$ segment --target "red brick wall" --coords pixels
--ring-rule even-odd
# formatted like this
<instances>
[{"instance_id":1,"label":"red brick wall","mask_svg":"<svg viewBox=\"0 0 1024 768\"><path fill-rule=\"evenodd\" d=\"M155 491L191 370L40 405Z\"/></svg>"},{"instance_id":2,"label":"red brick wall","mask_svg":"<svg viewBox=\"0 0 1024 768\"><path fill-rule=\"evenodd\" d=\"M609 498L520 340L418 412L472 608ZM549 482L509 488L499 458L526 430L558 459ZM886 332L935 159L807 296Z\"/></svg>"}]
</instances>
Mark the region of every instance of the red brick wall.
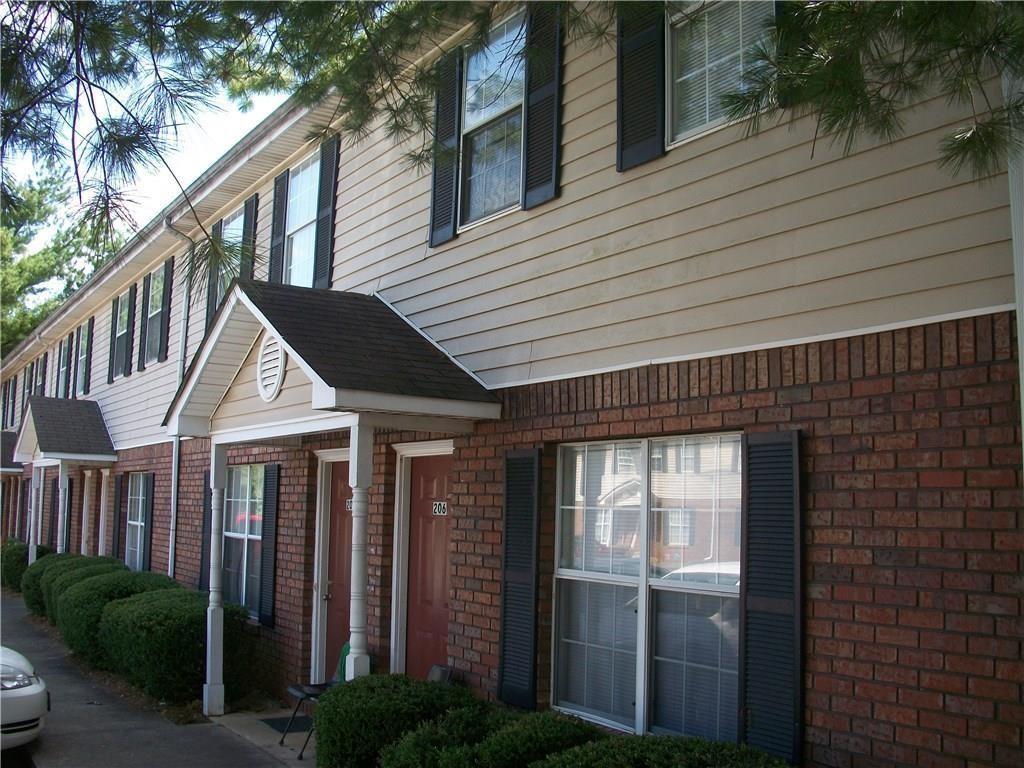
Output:
<instances>
[{"instance_id":1,"label":"red brick wall","mask_svg":"<svg viewBox=\"0 0 1024 768\"><path fill-rule=\"evenodd\" d=\"M805 576L805 756L808 766L912 765L1021 765L1022 682L1021 555L1024 545L1021 481L1021 441L1013 315L1004 313L882 333L596 375L504 390L504 421L480 424L473 435L456 438L452 557L453 594L449 657L466 681L489 696L495 693L498 655L503 453L512 448L543 447L538 697L542 705L549 700L556 447L557 442L728 430L800 430Z\"/></svg>"},{"instance_id":2,"label":"red brick wall","mask_svg":"<svg viewBox=\"0 0 1024 768\"><path fill-rule=\"evenodd\" d=\"M123 551L126 527L127 494L128 482L126 477L124 481L121 503L121 551L114 551L113 544L114 516L119 513L114 507L114 488L119 475L138 472L154 473L153 526L151 533L150 571L167 574L171 507L171 493L172 443L166 442L118 452L118 461L111 469L108 492L107 532L108 540L107 554L123 558Z\"/></svg>"}]
</instances>

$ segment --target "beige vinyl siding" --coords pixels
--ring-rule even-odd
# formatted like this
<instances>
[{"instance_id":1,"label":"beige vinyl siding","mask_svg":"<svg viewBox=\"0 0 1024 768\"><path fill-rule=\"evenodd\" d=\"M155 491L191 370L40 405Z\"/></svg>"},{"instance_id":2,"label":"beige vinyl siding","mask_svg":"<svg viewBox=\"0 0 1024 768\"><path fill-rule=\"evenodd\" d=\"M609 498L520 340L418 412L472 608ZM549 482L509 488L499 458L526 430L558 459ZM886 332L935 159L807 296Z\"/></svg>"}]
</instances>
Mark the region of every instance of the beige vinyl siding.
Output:
<instances>
[{"instance_id":1,"label":"beige vinyl siding","mask_svg":"<svg viewBox=\"0 0 1024 768\"><path fill-rule=\"evenodd\" d=\"M210 429L215 432L224 430L256 426L324 414L311 408L312 387L308 378L290 356L287 362L283 383L277 398L268 404L260 395L256 384L257 358L260 345L258 341L250 351L213 415Z\"/></svg>"},{"instance_id":2,"label":"beige vinyl siding","mask_svg":"<svg viewBox=\"0 0 1024 768\"><path fill-rule=\"evenodd\" d=\"M905 112L905 137L891 144L866 143L848 158L819 136L810 119L764 129L760 135L744 140L742 125L715 130L672 149L662 158L623 174L615 171L615 52L608 46L589 51L569 48L565 72L561 197L528 212L518 211L469 230L441 248L428 248L430 173L412 173L380 130L341 156L333 281L334 288L379 292L401 312L492 386L641 363L651 359L700 356L719 350L745 348L1004 305L1013 301L1006 174L980 183L950 176L936 165L938 140L965 117L935 97Z\"/></svg>"}]
</instances>

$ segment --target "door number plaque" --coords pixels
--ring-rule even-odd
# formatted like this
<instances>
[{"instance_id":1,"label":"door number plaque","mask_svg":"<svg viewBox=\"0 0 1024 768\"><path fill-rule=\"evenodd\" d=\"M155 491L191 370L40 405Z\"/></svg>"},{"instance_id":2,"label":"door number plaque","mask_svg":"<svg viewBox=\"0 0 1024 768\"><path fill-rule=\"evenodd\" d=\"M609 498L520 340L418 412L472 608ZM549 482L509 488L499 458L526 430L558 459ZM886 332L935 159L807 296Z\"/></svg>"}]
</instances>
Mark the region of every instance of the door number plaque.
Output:
<instances>
[{"instance_id":1,"label":"door number plaque","mask_svg":"<svg viewBox=\"0 0 1024 768\"><path fill-rule=\"evenodd\" d=\"M447 516L448 512L448 506L447 501L432 501L432 514L435 516Z\"/></svg>"},{"instance_id":2,"label":"door number plaque","mask_svg":"<svg viewBox=\"0 0 1024 768\"><path fill-rule=\"evenodd\" d=\"M353 507L352 506L352 499L350 498L345 500L345 508L346 512L351 512Z\"/></svg>"}]
</instances>

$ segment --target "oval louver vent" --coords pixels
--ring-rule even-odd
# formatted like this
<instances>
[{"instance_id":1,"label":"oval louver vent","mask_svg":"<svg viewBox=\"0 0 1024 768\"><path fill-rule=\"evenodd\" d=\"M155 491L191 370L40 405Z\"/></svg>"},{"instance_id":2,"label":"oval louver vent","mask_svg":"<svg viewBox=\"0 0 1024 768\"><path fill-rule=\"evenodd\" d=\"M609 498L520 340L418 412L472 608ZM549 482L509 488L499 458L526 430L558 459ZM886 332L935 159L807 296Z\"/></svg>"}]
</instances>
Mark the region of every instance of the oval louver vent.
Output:
<instances>
[{"instance_id":1,"label":"oval louver vent","mask_svg":"<svg viewBox=\"0 0 1024 768\"><path fill-rule=\"evenodd\" d=\"M286 362L286 354L277 339L269 334L265 334L260 349L257 364L257 388L262 399L266 402L270 402L276 398L280 392L283 381Z\"/></svg>"}]
</instances>

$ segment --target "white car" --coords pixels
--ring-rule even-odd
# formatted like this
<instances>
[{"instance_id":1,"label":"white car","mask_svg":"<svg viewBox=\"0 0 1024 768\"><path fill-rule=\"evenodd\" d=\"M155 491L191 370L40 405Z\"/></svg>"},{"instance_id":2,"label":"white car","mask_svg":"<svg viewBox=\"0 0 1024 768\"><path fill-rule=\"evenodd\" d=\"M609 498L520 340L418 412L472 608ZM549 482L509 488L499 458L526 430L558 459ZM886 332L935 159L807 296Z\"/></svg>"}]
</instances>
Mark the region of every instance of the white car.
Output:
<instances>
[{"instance_id":1,"label":"white car","mask_svg":"<svg viewBox=\"0 0 1024 768\"><path fill-rule=\"evenodd\" d=\"M49 696L45 682L37 675L31 663L22 654L0 645L0 748L6 749L30 742L39 735L50 707Z\"/></svg>"}]
</instances>

